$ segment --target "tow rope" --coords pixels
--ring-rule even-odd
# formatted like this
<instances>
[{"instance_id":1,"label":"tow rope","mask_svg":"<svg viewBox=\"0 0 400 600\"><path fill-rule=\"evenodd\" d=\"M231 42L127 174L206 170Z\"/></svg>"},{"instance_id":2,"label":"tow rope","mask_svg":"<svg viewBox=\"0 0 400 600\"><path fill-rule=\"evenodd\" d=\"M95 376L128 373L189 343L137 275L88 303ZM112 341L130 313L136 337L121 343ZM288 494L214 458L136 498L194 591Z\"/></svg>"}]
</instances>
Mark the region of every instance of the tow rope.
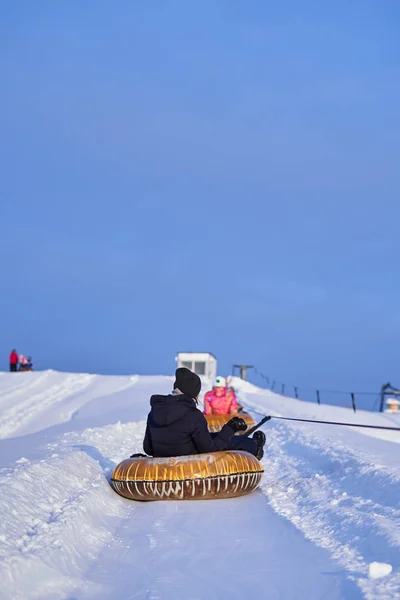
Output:
<instances>
[{"instance_id":1,"label":"tow rope","mask_svg":"<svg viewBox=\"0 0 400 600\"><path fill-rule=\"evenodd\" d=\"M267 421L271 419L275 419L292 421L313 423L335 425L340 425L344 426L365 428L374 429L388 430L393 431L400 431L400 427L384 426L364 424L355 423L337 422L317 420L300 418L296 418L276 416L265 416L259 423L254 426L243 435L250 435ZM250 411L261 416L261 414L249 408Z\"/></svg>"}]
</instances>

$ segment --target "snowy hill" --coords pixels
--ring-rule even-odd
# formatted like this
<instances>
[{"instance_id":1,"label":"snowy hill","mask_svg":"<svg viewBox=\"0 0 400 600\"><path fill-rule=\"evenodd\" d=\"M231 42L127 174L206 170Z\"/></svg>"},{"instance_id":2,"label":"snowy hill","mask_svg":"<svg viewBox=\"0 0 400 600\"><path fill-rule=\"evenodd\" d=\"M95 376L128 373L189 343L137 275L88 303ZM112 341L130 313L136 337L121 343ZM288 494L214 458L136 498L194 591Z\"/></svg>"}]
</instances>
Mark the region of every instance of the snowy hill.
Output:
<instances>
[{"instance_id":1,"label":"snowy hill","mask_svg":"<svg viewBox=\"0 0 400 600\"><path fill-rule=\"evenodd\" d=\"M121 498L110 488L107 478L116 463L136 451L140 452L150 394L170 392L173 377L111 377L51 372L0 374L0 599L97 599L117 597L124 599L200 600L258 598L294 600L339 599L392 599L400 597L400 433L273 420L263 426L267 437L262 488L249 497L218 501L135 503ZM319 406L282 397L236 380L242 404L263 414L269 414L390 425L400 424L395 415L381 415L329 406Z\"/></svg>"}]
</instances>

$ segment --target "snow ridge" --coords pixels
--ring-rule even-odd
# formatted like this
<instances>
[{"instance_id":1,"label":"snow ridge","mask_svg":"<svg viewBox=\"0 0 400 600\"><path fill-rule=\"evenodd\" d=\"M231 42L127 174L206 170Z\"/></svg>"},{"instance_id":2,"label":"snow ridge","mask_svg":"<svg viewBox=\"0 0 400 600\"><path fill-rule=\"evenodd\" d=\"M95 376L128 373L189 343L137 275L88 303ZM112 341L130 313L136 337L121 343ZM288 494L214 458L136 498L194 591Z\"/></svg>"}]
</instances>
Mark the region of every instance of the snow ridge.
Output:
<instances>
[{"instance_id":1,"label":"snow ridge","mask_svg":"<svg viewBox=\"0 0 400 600\"><path fill-rule=\"evenodd\" d=\"M356 429L347 432L337 426L316 425L282 421L272 421L274 427L264 426L267 439L263 464L265 473L262 488L274 510L294 524L306 537L319 546L326 548L358 584L367 600L393 598L396 591L400 590L400 558L399 554L400 538L400 474L397 445L372 441L365 444L364 430ZM267 392L256 394L252 391L251 395L241 394L241 403L250 406L264 406L271 413L279 414L275 396ZM396 568L390 577L378 580L368 579L369 564L375 560L388 562ZM315 411L315 406L302 406L302 411ZM388 454L398 456L394 461L386 461ZM358 413L359 421L372 416L366 417ZM330 412L337 407L329 407Z\"/></svg>"}]
</instances>

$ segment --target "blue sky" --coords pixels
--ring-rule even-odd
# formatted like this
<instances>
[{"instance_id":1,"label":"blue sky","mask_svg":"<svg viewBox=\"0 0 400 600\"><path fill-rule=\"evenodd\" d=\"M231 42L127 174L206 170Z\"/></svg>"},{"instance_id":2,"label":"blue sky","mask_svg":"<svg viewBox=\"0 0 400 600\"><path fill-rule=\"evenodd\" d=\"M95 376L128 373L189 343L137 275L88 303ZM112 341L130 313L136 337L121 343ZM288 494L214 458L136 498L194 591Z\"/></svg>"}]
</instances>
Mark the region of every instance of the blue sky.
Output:
<instances>
[{"instance_id":1,"label":"blue sky","mask_svg":"<svg viewBox=\"0 0 400 600\"><path fill-rule=\"evenodd\" d=\"M170 373L177 349L210 350L218 356L222 373L229 373L232 362L249 362L276 379L308 387L376 390L387 379L400 386L399 336L400 332L399 228L400 74L400 7L397 1L279 2L220 0L197 3L180 0L145 2L15 1L1 7L0 32L0 262L1 344L5 369L10 347L32 354L40 367L108 373Z\"/></svg>"}]
</instances>

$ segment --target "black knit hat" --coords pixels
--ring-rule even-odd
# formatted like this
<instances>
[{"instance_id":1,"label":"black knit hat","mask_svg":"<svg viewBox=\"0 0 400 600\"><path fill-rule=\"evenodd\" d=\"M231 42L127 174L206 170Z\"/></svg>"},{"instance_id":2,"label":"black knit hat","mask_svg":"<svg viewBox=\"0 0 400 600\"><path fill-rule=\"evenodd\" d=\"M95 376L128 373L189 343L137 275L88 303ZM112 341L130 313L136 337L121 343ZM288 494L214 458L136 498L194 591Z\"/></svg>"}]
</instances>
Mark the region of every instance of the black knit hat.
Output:
<instances>
[{"instance_id":1,"label":"black knit hat","mask_svg":"<svg viewBox=\"0 0 400 600\"><path fill-rule=\"evenodd\" d=\"M184 394L192 398L196 398L199 394L201 389L201 381L198 375L194 373L185 367L177 368L175 375L176 379L174 384L174 388L180 390Z\"/></svg>"}]
</instances>

